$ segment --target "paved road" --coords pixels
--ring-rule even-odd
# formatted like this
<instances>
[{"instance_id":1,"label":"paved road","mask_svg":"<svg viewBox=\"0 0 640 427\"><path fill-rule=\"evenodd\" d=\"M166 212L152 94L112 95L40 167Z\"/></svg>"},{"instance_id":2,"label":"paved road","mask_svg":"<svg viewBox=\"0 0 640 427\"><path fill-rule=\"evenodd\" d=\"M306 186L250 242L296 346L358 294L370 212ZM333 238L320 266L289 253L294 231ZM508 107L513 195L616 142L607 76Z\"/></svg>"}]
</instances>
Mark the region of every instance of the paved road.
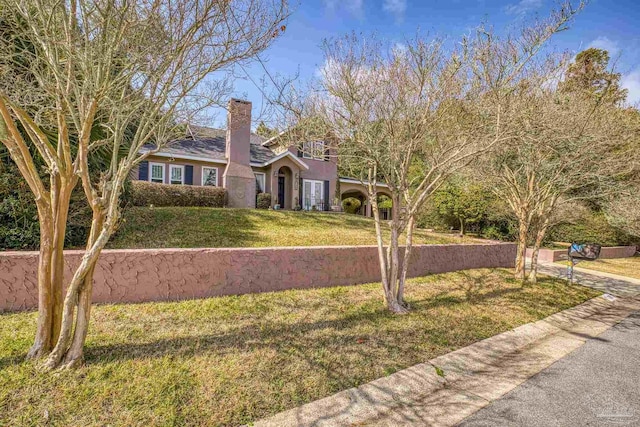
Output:
<instances>
[{"instance_id":1,"label":"paved road","mask_svg":"<svg viewBox=\"0 0 640 427\"><path fill-rule=\"evenodd\" d=\"M635 312L620 323L591 340L574 352L552 365L491 404L463 421L463 427L507 426L640 426L640 312Z\"/></svg>"}]
</instances>

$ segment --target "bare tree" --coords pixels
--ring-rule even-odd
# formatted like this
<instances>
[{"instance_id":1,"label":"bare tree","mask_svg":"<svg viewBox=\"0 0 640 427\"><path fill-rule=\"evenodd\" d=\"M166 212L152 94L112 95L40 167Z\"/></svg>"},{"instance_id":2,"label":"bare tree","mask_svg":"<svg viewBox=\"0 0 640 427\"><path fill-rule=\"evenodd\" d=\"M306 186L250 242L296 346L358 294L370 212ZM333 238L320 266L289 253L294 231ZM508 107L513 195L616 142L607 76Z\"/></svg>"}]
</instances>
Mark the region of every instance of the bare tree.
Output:
<instances>
[{"instance_id":1,"label":"bare tree","mask_svg":"<svg viewBox=\"0 0 640 427\"><path fill-rule=\"evenodd\" d=\"M515 275L522 280L526 278L525 263L527 243L532 242L531 266L528 281L536 282L538 253L558 208L563 204L582 199L605 197L621 190L621 178L633 171L635 154L633 140L638 128L629 119L629 114L612 103L602 102L605 97L585 97L582 93L558 91L555 85L565 67L567 56L559 60L550 55L533 74L526 84L518 89L520 99L525 101L514 113L508 126L512 128L509 140L500 146L489 160L496 181L495 192L507 201L518 221L518 246Z\"/></svg>"},{"instance_id":2,"label":"bare tree","mask_svg":"<svg viewBox=\"0 0 640 427\"><path fill-rule=\"evenodd\" d=\"M13 84L4 77L0 89L0 140L8 149L34 195L38 209L41 234L40 256L38 271L39 305L38 330L29 357L48 356L45 367L73 366L81 362L90 313L93 271L100 253L116 228L119 217L119 202L122 186L133 168L152 152L140 149L152 142L157 150L178 135L181 123L214 103L218 104L229 89L229 71L233 65L249 59L269 46L284 29L283 23L288 13L286 0L240 0L157 1L143 2L106 0L34 1L27 0L2 1L0 7L16 29L23 30L17 36L28 43L0 45L0 67L16 80ZM70 193L79 179L94 216L85 253L66 289L63 300L63 247ZM89 159L96 150L107 150L110 155L109 166L98 172L89 169ZM48 183L40 178L31 149L46 162ZM15 58L29 59L17 64Z\"/></svg>"},{"instance_id":3,"label":"bare tree","mask_svg":"<svg viewBox=\"0 0 640 427\"><path fill-rule=\"evenodd\" d=\"M292 143L331 135L342 166L365 185L374 216L384 297L389 311L404 314L409 309L404 300L404 289L411 256L413 231L418 210L447 177L508 138L512 128L503 125L520 103L517 88L527 76L528 64L552 35L563 29L579 8L565 4L548 19L524 28L518 36L499 38L490 30L481 27L474 38L466 38L452 49L440 39L427 40L419 37L391 47L375 38L351 36L324 44L325 64L319 81L306 96L285 102L291 112ZM386 184L392 200L392 218L388 223L391 238L385 243L382 230L386 225L380 218L377 203L380 182ZM401 234L407 235L404 250L399 247Z\"/></svg>"},{"instance_id":4,"label":"bare tree","mask_svg":"<svg viewBox=\"0 0 640 427\"><path fill-rule=\"evenodd\" d=\"M630 235L636 238L640 238L640 183L637 177L634 183L627 183L626 188L614 197L608 197L604 204L605 214L608 220L612 225L621 229Z\"/></svg>"}]
</instances>

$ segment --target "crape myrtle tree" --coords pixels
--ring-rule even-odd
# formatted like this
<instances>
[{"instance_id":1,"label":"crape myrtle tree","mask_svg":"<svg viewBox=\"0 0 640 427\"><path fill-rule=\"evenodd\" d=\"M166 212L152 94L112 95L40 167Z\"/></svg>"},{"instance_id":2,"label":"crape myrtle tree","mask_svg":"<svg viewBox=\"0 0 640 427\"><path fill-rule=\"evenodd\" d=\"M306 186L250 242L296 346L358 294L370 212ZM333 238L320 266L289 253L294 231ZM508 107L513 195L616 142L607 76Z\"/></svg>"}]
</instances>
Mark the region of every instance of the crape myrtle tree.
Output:
<instances>
[{"instance_id":1,"label":"crape myrtle tree","mask_svg":"<svg viewBox=\"0 0 640 427\"><path fill-rule=\"evenodd\" d=\"M495 185L494 190L498 196L506 200L518 221L518 245L515 274L520 281L527 278L525 267L527 243L533 243L528 281L536 282L538 253L557 210L562 204L583 199L592 199L618 192L625 176L632 172L637 154L633 149L633 140L639 130L631 116L613 102L606 102L610 98L604 91L595 96L585 96L585 91L567 91L557 84L566 68L567 56L560 58L550 55L531 70L531 77L516 89L523 104L515 111L507 125L511 128L509 139L494 150L493 155L487 159Z\"/></svg>"},{"instance_id":2,"label":"crape myrtle tree","mask_svg":"<svg viewBox=\"0 0 640 427\"><path fill-rule=\"evenodd\" d=\"M38 1L24 0L0 0L3 17L21 32L14 36L24 43L1 43L0 51L0 142L5 145L33 194L37 206L41 237L38 273L39 307L36 337L28 357L46 357L45 368L71 367L81 362L90 314L93 272L100 253L116 228L119 217L119 201L123 184L133 169L154 150L141 150L150 141L159 149L178 135L181 125L208 106L221 103L221 98L228 92L232 66L253 57L268 47L283 30L288 10L286 0L203 0L178 2L161 0L145 2L105 0ZM64 282L63 273L64 259L63 246L70 194L79 181L92 211L92 223L84 254L70 281ZM99 150L103 156L106 149L111 159L100 171L89 167L90 158ZM33 151L46 165L46 179L41 179ZM21 71L15 58L29 58Z\"/></svg>"},{"instance_id":3,"label":"crape myrtle tree","mask_svg":"<svg viewBox=\"0 0 640 427\"><path fill-rule=\"evenodd\" d=\"M291 120L296 130L293 141L319 139L332 134L333 151L339 156L342 168L366 186L374 216L382 284L387 308L394 313L406 313L409 309L404 299L404 290L412 247L412 239L417 213L426 200L437 190L447 177L506 139L511 128L502 125L520 104L515 89L527 75L528 64L553 34L565 28L581 5L576 8L567 3L545 20L532 23L514 36L499 37L490 30L479 28L475 36L450 47L442 40L417 37L399 45L390 45L371 37L353 35L324 43L325 63L319 79L306 96L292 96ZM380 219L377 194L381 183L386 184L391 197L392 219L385 223ZM385 239L382 227L389 227L389 238ZM400 249L400 238L405 234L405 248Z\"/></svg>"},{"instance_id":4,"label":"crape myrtle tree","mask_svg":"<svg viewBox=\"0 0 640 427\"><path fill-rule=\"evenodd\" d=\"M604 209L608 222L614 226L619 228L635 238L636 242L640 242L640 177L635 176L633 182L627 181L624 189L617 195L607 198L604 203ZM640 150L640 143L637 149Z\"/></svg>"}]
</instances>

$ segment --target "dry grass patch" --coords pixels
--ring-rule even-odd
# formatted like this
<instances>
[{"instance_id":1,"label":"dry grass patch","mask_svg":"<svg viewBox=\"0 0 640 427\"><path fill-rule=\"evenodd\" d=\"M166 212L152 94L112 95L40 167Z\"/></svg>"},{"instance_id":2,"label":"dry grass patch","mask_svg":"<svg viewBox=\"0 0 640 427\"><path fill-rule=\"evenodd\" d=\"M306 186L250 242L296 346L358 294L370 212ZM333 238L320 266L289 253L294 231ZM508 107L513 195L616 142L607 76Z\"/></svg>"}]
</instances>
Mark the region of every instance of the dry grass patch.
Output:
<instances>
[{"instance_id":1,"label":"dry grass patch","mask_svg":"<svg viewBox=\"0 0 640 427\"><path fill-rule=\"evenodd\" d=\"M308 246L365 245L376 245L376 240L373 220L357 215L310 212L281 211L249 209L235 209L168 207L154 208L130 208L126 213L123 224L108 246L112 248L234 247ZM483 241L470 237L461 238L455 235L431 233L418 229L413 240L417 244L475 243Z\"/></svg>"},{"instance_id":2,"label":"dry grass patch","mask_svg":"<svg viewBox=\"0 0 640 427\"><path fill-rule=\"evenodd\" d=\"M609 259L601 259L594 261L585 261L577 263L577 267L592 270L640 279L640 256L634 256L636 257ZM564 261L560 263L567 266L569 261Z\"/></svg>"},{"instance_id":3,"label":"dry grass patch","mask_svg":"<svg viewBox=\"0 0 640 427\"><path fill-rule=\"evenodd\" d=\"M575 305L597 295L595 291L543 276L537 285L521 285L512 280L510 271L487 269L436 275L411 280L406 294L414 311L404 316L392 316L382 307L380 284L279 292L180 302L95 306L87 346L87 365L77 370L46 376L23 359L35 331L35 313L0 314L0 425L128 426L133 425L155 426L168 425L237 426L369 381Z\"/></svg>"}]
</instances>

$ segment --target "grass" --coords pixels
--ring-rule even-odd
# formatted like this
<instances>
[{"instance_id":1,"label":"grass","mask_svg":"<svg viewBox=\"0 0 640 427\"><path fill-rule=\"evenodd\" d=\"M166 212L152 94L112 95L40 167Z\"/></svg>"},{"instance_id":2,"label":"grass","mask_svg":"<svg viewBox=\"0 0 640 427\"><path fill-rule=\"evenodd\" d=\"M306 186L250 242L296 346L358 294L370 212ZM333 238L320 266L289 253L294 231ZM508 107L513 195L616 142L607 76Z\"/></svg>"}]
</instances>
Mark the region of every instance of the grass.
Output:
<instances>
[{"instance_id":1,"label":"grass","mask_svg":"<svg viewBox=\"0 0 640 427\"><path fill-rule=\"evenodd\" d=\"M593 261L584 261L577 264L577 267L592 270L640 279L640 256L635 256L635 257L611 259L601 259ZM561 264L568 265L569 261L562 261Z\"/></svg>"},{"instance_id":2,"label":"grass","mask_svg":"<svg viewBox=\"0 0 640 427\"><path fill-rule=\"evenodd\" d=\"M277 211L246 209L190 208L179 207L157 208L136 207L128 210L120 229L109 244L110 248L157 248L180 247L244 247L346 245L376 245L376 240L373 220L355 215L308 212ZM458 236L426 232L425 230L416 230L415 244L473 243L481 240L469 237L462 239Z\"/></svg>"},{"instance_id":3,"label":"grass","mask_svg":"<svg viewBox=\"0 0 640 427\"><path fill-rule=\"evenodd\" d=\"M84 367L47 376L32 363L22 361L35 331L35 313L0 314L0 425L129 426L187 425L192 426L238 426L369 381L575 305L597 295L595 291L543 276L537 285L519 285L507 270L473 270L412 279L407 290L412 313L395 317L382 308L380 284L278 292L180 302L96 306L93 311Z\"/></svg>"}]
</instances>

